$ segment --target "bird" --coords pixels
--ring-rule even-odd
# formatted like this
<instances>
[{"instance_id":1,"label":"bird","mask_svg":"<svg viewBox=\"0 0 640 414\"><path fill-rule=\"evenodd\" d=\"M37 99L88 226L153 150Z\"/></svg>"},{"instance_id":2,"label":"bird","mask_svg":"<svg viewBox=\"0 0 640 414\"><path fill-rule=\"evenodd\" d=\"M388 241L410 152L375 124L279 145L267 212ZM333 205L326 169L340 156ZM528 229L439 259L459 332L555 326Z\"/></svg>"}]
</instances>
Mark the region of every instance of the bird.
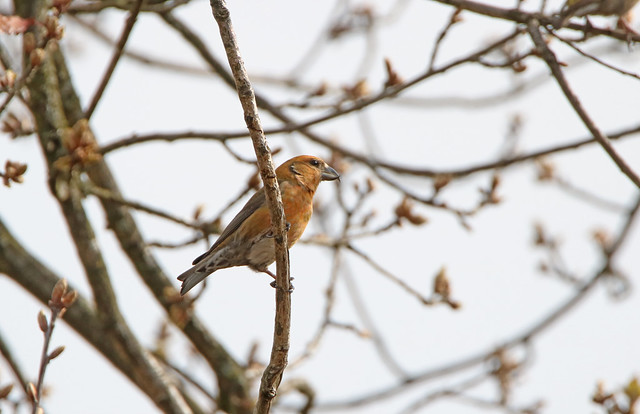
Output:
<instances>
[{"instance_id":1,"label":"bird","mask_svg":"<svg viewBox=\"0 0 640 414\"><path fill-rule=\"evenodd\" d=\"M639 0L567 0L564 5L561 13L566 20L572 16L582 17L591 15L612 16L618 16L618 24L625 30L630 33L636 33L629 25L630 18L630 10L637 4Z\"/></svg>"},{"instance_id":2,"label":"bird","mask_svg":"<svg viewBox=\"0 0 640 414\"><path fill-rule=\"evenodd\" d=\"M271 226L270 212L267 205L264 187L256 192L226 227L208 251L197 257L192 263L192 267L177 277L182 283L180 294L184 295L209 275L220 269L239 266L247 266L255 271L267 273L275 279L275 275L267 269L275 260L275 248ZM278 167L275 171L281 193L286 221L288 248L291 248L302 235L311 217L313 209L313 197L321 181L331 181L341 178L337 171L320 158L308 155L301 155L290 159Z\"/></svg>"}]
</instances>

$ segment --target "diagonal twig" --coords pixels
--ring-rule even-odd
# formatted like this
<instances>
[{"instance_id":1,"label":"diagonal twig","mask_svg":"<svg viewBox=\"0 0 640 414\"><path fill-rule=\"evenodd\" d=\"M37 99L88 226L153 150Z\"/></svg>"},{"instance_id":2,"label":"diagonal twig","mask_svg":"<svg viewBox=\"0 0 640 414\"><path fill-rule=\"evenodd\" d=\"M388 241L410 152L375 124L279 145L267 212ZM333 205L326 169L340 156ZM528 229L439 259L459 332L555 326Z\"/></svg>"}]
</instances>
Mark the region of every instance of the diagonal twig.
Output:
<instances>
[{"instance_id":1,"label":"diagonal twig","mask_svg":"<svg viewBox=\"0 0 640 414\"><path fill-rule=\"evenodd\" d=\"M85 118L90 119L98 104L114 71L117 64L122 56L124 48L134 25L137 19L143 0L136 0L126 22L125 27L114 51L114 53L105 73L88 107L85 112Z\"/></svg>"},{"instance_id":2,"label":"diagonal twig","mask_svg":"<svg viewBox=\"0 0 640 414\"><path fill-rule=\"evenodd\" d=\"M565 96L579 117L598 143L599 143L623 173L640 189L640 178L629 166L613 147L609 139L598 127L587 113L582 104L569 85L555 55L547 45L544 40L540 31L540 25L537 20L532 19L527 26L531 39L539 50L542 58L546 63Z\"/></svg>"}]
</instances>

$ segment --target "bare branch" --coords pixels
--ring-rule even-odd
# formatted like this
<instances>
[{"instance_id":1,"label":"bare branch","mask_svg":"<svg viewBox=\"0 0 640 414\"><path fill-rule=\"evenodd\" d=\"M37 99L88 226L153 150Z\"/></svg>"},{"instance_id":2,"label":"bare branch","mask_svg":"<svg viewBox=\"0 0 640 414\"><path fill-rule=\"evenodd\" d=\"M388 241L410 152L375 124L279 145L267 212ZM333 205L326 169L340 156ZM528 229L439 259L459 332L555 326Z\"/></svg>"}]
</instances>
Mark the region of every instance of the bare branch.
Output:
<instances>
[{"instance_id":1,"label":"bare branch","mask_svg":"<svg viewBox=\"0 0 640 414\"><path fill-rule=\"evenodd\" d=\"M628 165L616 151L613 147L608 137L603 134L585 110L577 96L573 92L568 83L553 52L549 48L542 37L539 24L536 20L531 20L528 24L528 31L534 43L539 50L543 59L547 64L565 96L575 111L596 140L608 154L622 172L640 189L640 178Z\"/></svg>"},{"instance_id":2,"label":"bare branch","mask_svg":"<svg viewBox=\"0 0 640 414\"><path fill-rule=\"evenodd\" d=\"M242 61L230 18L229 11L224 0L210 0L214 17L217 22L243 110L246 123L250 133L257 159L261 177L263 181L274 234L275 252L277 268L276 287L276 310L273 343L270 362L263 374L255 413L268 413L281 381L284 370L288 363L288 355L290 343L291 300L290 291L289 259L287 245L286 222L279 186L276 177L271 155L258 114L255 95Z\"/></svg>"},{"instance_id":3,"label":"bare branch","mask_svg":"<svg viewBox=\"0 0 640 414\"><path fill-rule=\"evenodd\" d=\"M114 71L117 64L122 56L124 48L138 16L143 0L137 0L132 7L119 41L115 48L112 58L94 95L84 115L85 119L90 119L99 102Z\"/></svg>"}]
</instances>

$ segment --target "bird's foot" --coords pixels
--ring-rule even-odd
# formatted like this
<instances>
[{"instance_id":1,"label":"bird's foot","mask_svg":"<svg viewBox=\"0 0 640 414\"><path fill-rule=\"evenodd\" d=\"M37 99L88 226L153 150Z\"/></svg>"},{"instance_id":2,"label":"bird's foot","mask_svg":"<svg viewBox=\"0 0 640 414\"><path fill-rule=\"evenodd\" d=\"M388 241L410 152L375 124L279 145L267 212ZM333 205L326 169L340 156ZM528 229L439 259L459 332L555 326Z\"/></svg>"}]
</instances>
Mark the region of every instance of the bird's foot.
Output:
<instances>
[{"instance_id":1,"label":"bird's foot","mask_svg":"<svg viewBox=\"0 0 640 414\"><path fill-rule=\"evenodd\" d=\"M291 293L293 292L295 288L291 282L291 281L295 279L292 276L290 279L289 287L290 286L288 291ZM270 285L271 287L276 288L278 287L276 283L276 280L275 280L270 283Z\"/></svg>"},{"instance_id":2,"label":"bird's foot","mask_svg":"<svg viewBox=\"0 0 640 414\"><path fill-rule=\"evenodd\" d=\"M274 237L274 233L271 231L269 231L266 235L265 237L268 238L272 238ZM286 225L286 230L284 231L288 232L289 231L291 227L291 223L287 222Z\"/></svg>"}]
</instances>

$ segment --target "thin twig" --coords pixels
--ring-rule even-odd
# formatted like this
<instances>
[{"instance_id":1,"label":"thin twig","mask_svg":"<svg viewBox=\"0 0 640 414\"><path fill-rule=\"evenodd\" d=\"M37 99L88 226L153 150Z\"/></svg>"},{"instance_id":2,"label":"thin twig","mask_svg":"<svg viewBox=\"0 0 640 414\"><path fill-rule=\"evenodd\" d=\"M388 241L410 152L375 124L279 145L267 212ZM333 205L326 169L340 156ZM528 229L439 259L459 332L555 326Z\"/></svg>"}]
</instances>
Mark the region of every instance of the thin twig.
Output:
<instances>
[{"instance_id":1,"label":"thin twig","mask_svg":"<svg viewBox=\"0 0 640 414\"><path fill-rule=\"evenodd\" d=\"M57 348L49 354L49 346L57 318L62 316L66 311L77 299L77 292L73 290L67 291L67 283L64 278L57 282L52 291L49 307L51 311L51 317L48 322L43 311L38 314L38 323L41 330L44 334L44 340L40 363L38 379L35 388L35 393L31 397L33 403L32 410L32 414L36 414L43 411L40 407L42 393L46 369L50 361L59 356L64 350L63 346ZM31 389L30 394L34 391L31 383L27 388Z\"/></svg>"},{"instance_id":2,"label":"thin twig","mask_svg":"<svg viewBox=\"0 0 640 414\"><path fill-rule=\"evenodd\" d=\"M153 207L148 206L141 203L125 199L119 195L115 194L110 191L96 186L87 182L81 182L82 189L85 194L90 194L107 201L111 201L146 213L152 215L163 218L186 227L202 231L206 224L200 224L186 221L170 214L162 211Z\"/></svg>"},{"instance_id":3,"label":"thin twig","mask_svg":"<svg viewBox=\"0 0 640 414\"><path fill-rule=\"evenodd\" d=\"M416 290L409 286L406 282L383 267L364 252L350 244L347 244L346 248L361 258L378 272L396 284L403 289L409 294L415 297L423 304L429 306L437 304L439 302L426 297Z\"/></svg>"},{"instance_id":4,"label":"thin twig","mask_svg":"<svg viewBox=\"0 0 640 414\"><path fill-rule=\"evenodd\" d=\"M449 20L435 41L431 56L430 57L428 68L429 71L433 71L435 65L435 61L441 45L446 36L449 32L453 25L460 21L459 17L461 10L456 8L452 14L449 19Z\"/></svg>"},{"instance_id":5,"label":"thin twig","mask_svg":"<svg viewBox=\"0 0 640 414\"><path fill-rule=\"evenodd\" d=\"M620 203L606 199L585 189L578 187L572 183L563 178L558 177L554 177L551 182L554 183L569 194L581 199L590 204L596 206L618 213L626 210L626 206Z\"/></svg>"},{"instance_id":6,"label":"thin twig","mask_svg":"<svg viewBox=\"0 0 640 414\"><path fill-rule=\"evenodd\" d=\"M166 60L142 54L143 53L124 49L123 56L143 64L148 65L160 69L177 72L181 74L190 75L210 76L212 71L170 60ZM67 16L102 41L111 46L116 47L116 41L112 39L94 24L87 22L83 18L76 16L71 9Z\"/></svg>"},{"instance_id":7,"label":"thin twig","mask_svg":"<svg viewBox=\"0 0 640 414\"><path fill-rule=\"evenodd\" d=\"M72 2L68 13L92 13L94 14L106 9L111 8L127 10L127 1L117 0L106 0L98 2ZM153 2L145 2L141 9L144 12L154 12L158 13L167 12L190 2L192 0L171 0L173 1Z\"/></svg>"},{"instance_id":8,"label":"thin twig","mask_svg":"<svg viewBox=\"0 0 640 414\"><path fill-rule=\"evenodd\" d=\"M172 249L181 248L190 245L194 244L204 239L205 239L204 235L197 235L187 240L180 242L173 242L149 241L146 246L166 249Z\"/></svg>"},{"instance_id":9,"label":"thin twig","mask_svg":"<svg viewBox=\"0 0 640 414\"><path fill-rule=\"evenodd\" d=\"M331 317L335 301L335 290L340 268L342 264L342 260L341 249L336 248L333 252L333 258L331 270L331 274L329 282L325 292L326 297L323 315L323 319L311 340L306 345L303 351L290 365L291 369L295 367L312 356L317 349L327 329L330 325Z\"/></svg>"},{"instance_id":10,"label":"thin twig","mask_svg":"<svg viewBox=\"0 0 640 414\"><path fill-rule=\"evenodd\" d=\"M88 107L85 111L84 115L86 119L90 119L98 104L114 71L117 64L122 56L124 48L134 25L137 19L143 0L136 0L136 1L131 10L120 38L117 44L110 62L96 91Z\"/></svg>"},{"instance_id":11,"label":"thin twig","mask_svg":"<svg viewBox=\"0 0 640 414\"><path fill-rule=\"evenodd\" d=\"M624 70L606 62L594 55L586 52L574 44L576 43L566 39L560 36L551 30L550 34L573 49L581 55L607 68L626 76L628 76L637 80L640 80L640 76L636 73Z\"/></svg>"},{"instance_id":12,"label":"thin twig","mask_svg":"<svg viewBox=\"0 0 640 414\"><path fill-rule=\"evenodd\" d=\"M524 332L504 342L501 348L508 349L529 343L539 334L550 327L557 321L568 314L568 312L581 302L596 285L601 278L610 273L613 259L628 236L631 228L637 219L640 208L640 194L634 204L627 212L627 217L620 230L615 240L605 252L604 263L571 298L561 304ZM398 383L384 389L377 390L362 396L344 401L329 402L317 405L316 410L341 410L375 403L407 391L415 385L451 374L477 365L483 362L495 352L495 347L466 358L462 358L453 363L440 366L406 378Z\"/></svg>"},{"instance_id":13,"label":"thin twig","mask_svg":"<svg viewBox=\"0 0 640 414\"><path fill-rule=\"evenodd\" d=\"M157 358L160 362L173 371L187 382L193 386L205 396L209 401L215 405L217 405L217 397L213 394L211 392L208 387L202 384L195 378L189 373L172 363L160 352L152 352L155 358Z\"/></svg>"},{"instance_id":14,"label":"thin twig","mask_svg":"<svg viewBox=\"0 0 640 414\"><path fill-rule=\"evenodd\" d=\"M422 409L427 405L442 398L457 395L480 384L486 380L488 376L485 372L460 382L459 384L447 387L441 390L429 392L428 394L415 401L410 405L400 412L400 414L408 414L416 412Z\"/></svg>"},{"instance_id":15,"label":"thin twig","mask_svg":"<svg viewBox=\"0 0 640 414\"><path fill-rule=\"evenodd\" d=\"M38 408L40 407L40 403L44 381L45 372L49 362L49 346L55 324L61 310L52 309L51 310L51 317L47 328L44 332L44 341L41 356L38 379L36 385L36 393L33 400L32 414L38 413Z\"/></svg>"}]
</instances>

